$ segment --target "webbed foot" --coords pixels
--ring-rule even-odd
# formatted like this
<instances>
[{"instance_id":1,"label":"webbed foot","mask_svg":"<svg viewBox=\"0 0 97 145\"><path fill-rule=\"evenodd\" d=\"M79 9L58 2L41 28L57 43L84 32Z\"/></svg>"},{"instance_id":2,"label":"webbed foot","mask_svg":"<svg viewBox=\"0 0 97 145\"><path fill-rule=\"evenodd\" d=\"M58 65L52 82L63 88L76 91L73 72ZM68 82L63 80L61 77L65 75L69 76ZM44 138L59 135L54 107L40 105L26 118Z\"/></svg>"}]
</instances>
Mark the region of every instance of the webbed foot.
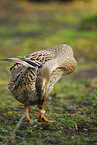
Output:
<instances>
[{"instance_id":1,"label":"webbed foot","mask_svg":"<svg viewBox=\"0 0 97 145\"><path fill-rule=\"evenodd\" d=\"M37 120L41 122L52 122L50 123L55 122L57 121L53 120L49 120L44 116L45 110L41 109L39 115L38 114L38 119Z\"/></svg>"}]
</instances>

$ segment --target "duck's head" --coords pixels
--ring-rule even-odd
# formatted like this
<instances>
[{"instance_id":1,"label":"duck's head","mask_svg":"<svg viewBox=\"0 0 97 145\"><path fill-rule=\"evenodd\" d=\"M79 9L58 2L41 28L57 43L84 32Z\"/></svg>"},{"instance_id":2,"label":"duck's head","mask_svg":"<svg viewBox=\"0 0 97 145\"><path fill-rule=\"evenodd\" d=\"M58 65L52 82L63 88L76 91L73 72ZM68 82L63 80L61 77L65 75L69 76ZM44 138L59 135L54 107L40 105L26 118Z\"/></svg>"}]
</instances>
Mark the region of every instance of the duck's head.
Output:
<instances>
[{"instance_id":1,"label":"duck's head","mask_svg":"<svg viewBox=\"0 0 97 145\"><path fill-rule=\"evenodd\" d=\"M36 87L36 91L38 98L38 106L41 110L41 107L45 99L45 96L46 90L48 86L50 78L50 73L48 68L47 67L43 67L39 69L38 70L36 80L36 85L35 83Z\"/></svg>"}]
</instances>

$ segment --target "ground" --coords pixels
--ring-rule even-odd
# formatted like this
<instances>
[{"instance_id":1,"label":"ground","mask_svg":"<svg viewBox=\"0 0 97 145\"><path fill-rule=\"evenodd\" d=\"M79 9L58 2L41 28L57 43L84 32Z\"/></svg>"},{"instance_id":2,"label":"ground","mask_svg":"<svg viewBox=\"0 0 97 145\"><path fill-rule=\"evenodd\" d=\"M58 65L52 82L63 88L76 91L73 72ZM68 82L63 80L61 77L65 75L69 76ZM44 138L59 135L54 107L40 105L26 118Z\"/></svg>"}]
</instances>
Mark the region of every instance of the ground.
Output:
<instances>
[{"instance_id":1,"label":"ground","mask_svg":"<svg viewBox=\"0 0 97 145\"><path fill-rule=\"evenodd\" d=\"M74 54L77 61L77 67L75 71L71 74L62 78L54 87L53 91L48 97L45 104L45 108L46 112L45 116L49 119L57 120L55 123L45 123L37 122L37 116L39 112L37 106L33 106L30 109L30 116L32 121L30 123L26 122L24 115L24 109L23 105L14 99L9 91L7 86L10 75L9 68L14 64L7 62L0 62L0 128L0 144L20 144L27 145L31 144L38 145L49 145L53 144L57 145L82 145L84 142L84 145L97 145L97 63L97 36L96 32L97 28L97 25L88 23L85 21L89 16L97 14L97 0L87 1L79 1L63 3L54 2L52 3L31 3L24 1L16 1L8 0L10 1L4 0L0 5L1 12L0 13L0 58L6 58L10 57L23 56L39 50L44 49L61 44L65 43L69 45L73 48Z\"/></svg>"}]
</instances>

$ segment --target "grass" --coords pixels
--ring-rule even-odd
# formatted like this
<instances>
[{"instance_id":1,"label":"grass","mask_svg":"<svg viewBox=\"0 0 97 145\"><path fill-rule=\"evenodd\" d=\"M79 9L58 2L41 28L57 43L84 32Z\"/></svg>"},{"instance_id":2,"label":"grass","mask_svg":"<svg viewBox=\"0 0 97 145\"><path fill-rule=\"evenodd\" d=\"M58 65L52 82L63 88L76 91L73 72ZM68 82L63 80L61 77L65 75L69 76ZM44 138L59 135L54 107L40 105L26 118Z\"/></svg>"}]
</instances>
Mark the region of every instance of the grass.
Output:
<instances>
[{"instance_id":1,"label":"grass","mask_svg":"<svg viewBox=\"0 0 97 145\"><path fill-rule=\"evenodd\" d=\"M19 56L23 56L39 50L48 48L57 45L64 43L69 44L73 48L75 57L78 63L77 68L73 73L63 78L55 85L53 90L51 94L47 98L45 107L46 113L46 117L49 119L54 119L57 121L51 124L49 123L45 123L37 122L37 116L39 111L37 106L33 106L30 112L30 116L32 120L30 123L26 122L25 117L23 120L24 110L23 105L14 99L11 94L7 88L8 81L10 76L9 68L14 64L12 63L4 62L0 62L0 125L0 144L20 144L27 145L32 144L37 145L62 144L71 145L71 144L78 145L82 145L84 142L84 145L90 144L97 145L97 115L96 117L97 109L97 63L96 65L97 59L97 42L96 44L97 36L93 26L92 30L86 29L82 29L80 28L82 21L86 18L91 14L96 15L97 11L97 1L93 0L88 2L78 1L66 3L29 3L25 1L20 1L14 2L10 0L6 2L5 0L1 2L2 12L0 15L0 58L5 58ZM77 124L77 128L76 130L75 124Z\"/></svg>"}]
</instances>

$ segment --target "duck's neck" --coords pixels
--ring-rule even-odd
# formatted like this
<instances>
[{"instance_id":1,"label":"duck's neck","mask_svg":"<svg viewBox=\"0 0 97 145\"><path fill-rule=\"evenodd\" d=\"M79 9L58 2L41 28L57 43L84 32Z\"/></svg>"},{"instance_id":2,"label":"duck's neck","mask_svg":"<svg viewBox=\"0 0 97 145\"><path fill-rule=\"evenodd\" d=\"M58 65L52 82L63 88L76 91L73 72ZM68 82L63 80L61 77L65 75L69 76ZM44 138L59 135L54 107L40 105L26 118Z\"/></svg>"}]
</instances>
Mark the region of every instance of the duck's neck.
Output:
<instances>
[{"instance_id":1,"label":"duck's neck","mask_svg":"<svg viewBox=\"0 0 97 145\"><path fill-rule=\"evenodd\" d=\"M48 61L43 65L43 68L46 68L44 67L48 68L48 69L50 73L51 74L53 70L54 70L59 67L64 67L63 64L66 65L64 64L66 60L67 59L62 56L57 56L56 58Z\"/></svg>"},{"instance_id":2,"label":"duck's neck","mask_svg":"<svg viewBox=\"0 0 97 145\"><path fill-rule=\"evenodd\" d=\"M43 66L43 68L48 68L48 69L50 73L51 74L53 70L54 70L58 67L60 66L58 62L57 58L50 60L46 62Z\"/></svg>"}]
</instances>

